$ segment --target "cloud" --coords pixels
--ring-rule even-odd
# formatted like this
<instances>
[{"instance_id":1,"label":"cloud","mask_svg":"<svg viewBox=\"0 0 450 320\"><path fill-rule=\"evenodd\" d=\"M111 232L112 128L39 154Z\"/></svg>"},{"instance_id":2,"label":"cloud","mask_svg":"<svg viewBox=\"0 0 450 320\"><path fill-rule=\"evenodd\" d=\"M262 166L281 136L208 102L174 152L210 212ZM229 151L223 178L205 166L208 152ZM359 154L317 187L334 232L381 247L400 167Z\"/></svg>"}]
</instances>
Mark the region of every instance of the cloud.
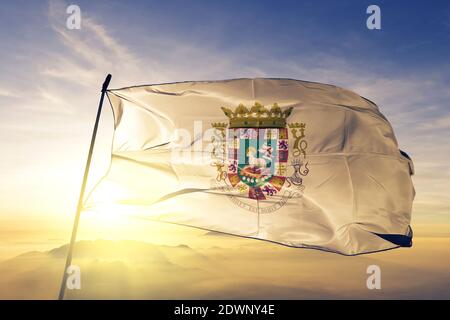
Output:
<instances>
[{"instance_id":1,"label":"cloud","mask_svg":"<svg viewBox=\"0 0 450 320\"><path fill-rule=\"evenodd\" d=\"M13 91L14 90L0 88L0 97L16 98L20 96Z\"/></svg>"},{"instance_id":2,"label":"cloud","mask_svg":"<svg viewBox=\"0 0 450 320\"><path fill-rule=\"evenodd\" d=\"M49 22L63 47L57 53L53 52L48 54L51 58L50 63L44 64L41 71L43 75L60 79L86 87L99 86L99 74L103 77L108 73L114 73L120 69L125 74L137 74L140 68L138 59L125 46L108 34L105 28L99 24L91 17L87 13L83 12L81 26L80 30L70 30L66 28L65 21L66 18L65 9L68 5L61 1L50 1L48 13Z\"/></svg>"},{"instance_id":3,"label":"cloud","mask_svg":"<svg viewBox=\"0 0 450 320\"><path fill-rule=\"evenodd\" d=\"M437 298L444 299L450 297L448 268L450 263L445 259L437 260L432 257L449 255L449 238L417 238L413 247L351 258L312 250L288 248L253 240L240 240L238 247L196 248L161 245L132 241L81 241L76 243L74 254L74 263L80 266L82 273L82 290L66 290L66 299L275 299L350 299L354 298L365 299L424 299ZM55 299L58 291L67 245L45 252L30 252L0 263L0 285L9 289L0 291L0 299ZM369 265L378 265L382 271L382 290L368 290L366 286L367 276L366 270Z\"/></svg>"},{"instance_id":4,"label":"cloud","mask_svg":"<svg viewBox=\"0 0 450 320\"><path fill-rule=\"evenodd\" d=\"M423 124L422 128L427 129L435 129L433 130L440 129L446 129L450 128L450 115L435 119L433 119L433 121Z\"/></svg>"}]
</instances>

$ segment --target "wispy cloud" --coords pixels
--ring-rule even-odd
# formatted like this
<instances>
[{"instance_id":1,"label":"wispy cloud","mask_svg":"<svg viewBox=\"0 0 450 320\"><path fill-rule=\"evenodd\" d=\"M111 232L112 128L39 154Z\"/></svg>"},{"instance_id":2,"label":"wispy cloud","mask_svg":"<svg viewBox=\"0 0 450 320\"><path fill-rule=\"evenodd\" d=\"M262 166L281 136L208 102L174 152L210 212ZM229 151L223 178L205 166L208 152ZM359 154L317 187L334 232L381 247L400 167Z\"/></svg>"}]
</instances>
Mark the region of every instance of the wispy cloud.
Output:
<instances>
[{"instance_id":1,"label":"wispy cloud","mask_svg":"<svg viewBox=\"0 0 450 320\"><path fill-rule=\"evenodd\" d=\"M433 121L428 122L423 125L422 128L427 129L435 130L438 129L450 129L450 115L446 115L448 116L440 117L442 118L433 119Z\"/></svg>"},{"instance_id":2,"label":"wispy cloud","mask_svg":"<svg viewBox=\"0 0 450 320\"><path fill-rule=\"evenodd\" d=\"M89 87L98 86L99 82L99 73L103 76L108 73L113 73L119 69L125 74L136 74L139 70L139 61L125 46L108 34L104 27L98 23L91 17L87 13L83 13L82 26L80 30L68 30L65 24L66 17L65 12L67 4L61 1L50 1L48 13L49 23L63 46L61 51L57 53L53 52L48 54L52 57L49 64L44 64L41 71L43 75L56 78L75 83L80 86Z\"/></svg>"},{"instance_id":3,"label":"wispy cloud","mask_svg":"<svg viewBox=\"0 0 450 320\"><path fill-rule=\"evenodd\" d=\"M0 88L0 95L1 97L16 98L20 96L12 90Z\"/></svg>"}]
</instances>

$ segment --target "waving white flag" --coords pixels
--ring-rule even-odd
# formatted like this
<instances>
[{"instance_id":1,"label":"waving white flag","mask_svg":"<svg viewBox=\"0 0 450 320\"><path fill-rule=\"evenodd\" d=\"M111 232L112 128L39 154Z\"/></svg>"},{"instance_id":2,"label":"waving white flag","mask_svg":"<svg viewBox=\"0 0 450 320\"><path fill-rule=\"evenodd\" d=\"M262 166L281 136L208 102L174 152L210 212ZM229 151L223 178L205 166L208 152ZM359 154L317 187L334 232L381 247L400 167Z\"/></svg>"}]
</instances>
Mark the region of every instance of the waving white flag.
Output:
<instances>
[{"instance_id":1,"label":"waving white flag","mask_svg":"<svg viewBox=\"0 0 450 320\"><path fill-rule=\"evenodd\" d=\"M414 190L410 176L413 172L412 162L407 155L399 150L392 128L375 104L349 91L329 85L286 79L238 79L221 81L188 82L131 87L107 91L114 114L115 130L110 171L91 193L85 203L85 208L94 209L104 206L156 220L280 243L290 246L320 249L350 255L377 251L411 245L412 232L409 226Z\"/></svg>"}]
</instances>

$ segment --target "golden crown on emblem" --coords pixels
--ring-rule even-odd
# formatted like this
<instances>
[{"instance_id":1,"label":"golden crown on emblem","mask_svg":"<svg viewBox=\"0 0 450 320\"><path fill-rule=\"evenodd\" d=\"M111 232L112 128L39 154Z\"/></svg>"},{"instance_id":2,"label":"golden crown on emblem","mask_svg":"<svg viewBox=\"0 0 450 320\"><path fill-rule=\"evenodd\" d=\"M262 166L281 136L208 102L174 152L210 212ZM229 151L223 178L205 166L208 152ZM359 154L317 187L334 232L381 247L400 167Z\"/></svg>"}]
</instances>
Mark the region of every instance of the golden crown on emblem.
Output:
<instances>
[{"instance_id":1,"label":"golden crown on emblem","mask_svg":"<svg viewBox=\"0 0 450 320\"><path fill-rule=\"evenodd\" d=\"M255 104L249 109L242 104L237 107L234 112L230 109L223 107L222 108L225 114L230 120L230 128L282 128L286 127L286 120L292 112L293 106L283 110L279 107L277 103L274 103L270 109L255 101Z\"/></svg>"}]
</instances>

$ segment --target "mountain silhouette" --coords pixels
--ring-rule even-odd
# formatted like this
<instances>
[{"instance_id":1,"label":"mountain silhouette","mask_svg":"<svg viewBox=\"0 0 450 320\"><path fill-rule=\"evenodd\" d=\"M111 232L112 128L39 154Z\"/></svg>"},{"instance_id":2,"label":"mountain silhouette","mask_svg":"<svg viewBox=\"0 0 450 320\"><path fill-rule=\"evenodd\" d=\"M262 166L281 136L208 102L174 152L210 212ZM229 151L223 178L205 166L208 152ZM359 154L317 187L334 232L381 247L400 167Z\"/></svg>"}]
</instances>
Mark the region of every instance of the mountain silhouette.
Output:
<instances>
[{"instance_id":1,"label":"mountain silhouette","mask_svg":"<svg viewBox=\"0 0 450 320\"><path fill-rule=\"evenodd\" d=\"M65 299L300 299L315 298L330 299L365 298L369 299L392 298L450 298L450 279L448 258L437 261L432 257L449 255L450 239L417 238L413 249L404 249L354 257L347 257L313 250L295 249L259 241L244 239L228 247L209 242L210 246L203 248L194 247L184 244L171 246L128 240L114 241L110 240L80 241L75 244L73 264L79 266L81 271L81 290L67 290ZM31 251L0 263L0 299L56 299L61 281L68 245L64 245L48 251ZM382 272L382 290L368 290L366 286L368 275L366 270L369 265L378 265ZM228 238L223 240L229 245Z\"/></svg>"}]
</instances>

